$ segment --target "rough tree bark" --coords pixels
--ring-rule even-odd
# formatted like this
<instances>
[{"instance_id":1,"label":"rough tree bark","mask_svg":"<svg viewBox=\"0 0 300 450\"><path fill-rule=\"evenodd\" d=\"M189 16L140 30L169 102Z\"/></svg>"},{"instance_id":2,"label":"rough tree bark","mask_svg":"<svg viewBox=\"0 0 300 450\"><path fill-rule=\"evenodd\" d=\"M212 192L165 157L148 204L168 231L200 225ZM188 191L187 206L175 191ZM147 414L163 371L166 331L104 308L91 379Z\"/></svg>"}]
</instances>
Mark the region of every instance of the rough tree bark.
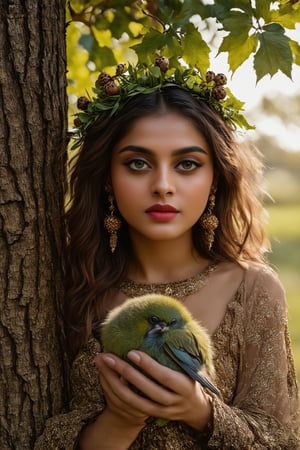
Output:
<instances>
[{"instance_id":1,"label":"rough tree bark","mask_svg":"<svg viewBox=\"0 0 300 450\"><path fill-rule=\"evenodd\" d=\"M65 160L67 107L66 103L65 12L65 0L0 0L0 297L1 301L0 334L0 390L0 413L1 417L0 450L12 449L23 450L32 449L35 438L42 430L45 418L63 409L66 397L66 370L61 323L60 304L63 293L62 281L63 265L62 249L64 232L62 219Z\"/></svg>"}]
</instances>

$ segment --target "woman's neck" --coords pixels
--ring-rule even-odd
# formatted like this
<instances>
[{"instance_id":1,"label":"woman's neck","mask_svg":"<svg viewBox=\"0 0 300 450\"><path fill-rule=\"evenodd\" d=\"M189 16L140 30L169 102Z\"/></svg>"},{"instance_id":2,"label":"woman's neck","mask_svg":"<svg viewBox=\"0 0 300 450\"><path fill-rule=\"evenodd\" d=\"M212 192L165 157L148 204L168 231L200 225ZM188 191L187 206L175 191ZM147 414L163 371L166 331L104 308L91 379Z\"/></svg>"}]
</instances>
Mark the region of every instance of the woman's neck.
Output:
<instances>
[{"instance_id":1,"label":"woman's neck","mask_svg":"<svg viewBox=\"0 0 300 450\"><path fill-rule=\"evenodd\" d=\"M145 283L161 283L175 281L191 277L204 270L210 262L210 261L200 256L193 247L191 239L186 239L182 238L174 240L162 241L150 241L136 237L132 240L133 256L129 263L128 277L135 281Z\"/></svg>"}]
</instances>

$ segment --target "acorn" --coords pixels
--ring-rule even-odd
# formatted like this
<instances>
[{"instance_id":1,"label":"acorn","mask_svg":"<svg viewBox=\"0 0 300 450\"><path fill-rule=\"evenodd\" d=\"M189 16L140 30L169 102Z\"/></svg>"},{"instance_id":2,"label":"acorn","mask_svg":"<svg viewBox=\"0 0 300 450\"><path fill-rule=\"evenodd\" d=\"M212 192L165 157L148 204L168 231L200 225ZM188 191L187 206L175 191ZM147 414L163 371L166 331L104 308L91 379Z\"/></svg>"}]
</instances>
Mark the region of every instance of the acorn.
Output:
<instances>
[{"instance_id":1,"label":"acorn","mask_svg":"<svg viewBox=\"0 0 300 450\"><path fill-rule=\"evenodd\" d=\"M111 82L112 77L107 73L105 72L101 72L98 78L98 81L101 86L102 86L106 85L110 80Z\"/></svg>"},{"instance_id":2,"label":"acorn","mask_svg":"<svg viewBox=\"0 0 300 450\"><path fill-rule=\"evenodd\" d=\"M116 76L118 76L124 73L126 68L126 65L123 63L121 63L117 65L116 70Z\"/></svg>"},{"instance_id":3,"label":"acorn","mask_svg":"<svg viewBox=\"0 0 300 450\"><path fill-rule=\"evenodd\" d=\"M218 85L220 86L215 86L212 90L212 95L216 100L220 100L225 98L227 94L225 89L224 86Z\"/></svg>"},{"instance_id":4,"label":"acorn","mask_svg":"<svg viewBox=\"0 0 300 450\"><path fill-rule=\"evenodd\" d=\"M159 56L161 57L157 57L155 61L155 65L159 67L161 71L161 72L165 73L169 68L169 62L168 58L167 58L163 56Z\"/></svg>"},{"instance_id":5,"label":"acorn","mask_svg":"<svg viewBox=\"0 0 300 450\"><path fill-rule=\"evenodd\" d=\"M83 96L79 97L77 101L77 105L78 109L85 111L86 111L88 106L90 102L90 101L87 97Z\"/></svg>"},{"instance_id":6,"label":"acorn","mask_svg":"<svg viewBox=\"0 0 300 450\"><path fill-rule=\"evenodd\" d=\"M75 127L79 128L82 124L82 122L79 117L76 117L73 122Z\"/></svg>"},{"instance_id":7,"label":"acorn","mask_svg":"<svg viewBox=\"0 0 300 450\"><path fill-rule=\"evenodd\" d=\"M110 82L106 83L104 89L106 94L110 96L119 94L120 90L119 86L118 86L113 82L115 81L108 81Z\"/></svg>"},{"instance_id":8,"label":"acorn","mask_svg":"<svg viewBox=\"0 0 300 450\"><path fill-rule=\"evenodd\" d=\"M220 73L216 75L214 79L216 86L221 86L226 84L227 82L227 78L225 74L221 73Z\"/></svg>"},{"instance_id":9,"label":"acorn","mask_svg":"<svg viewBox=\"0 0 300 450\"><path fill-rule=\"evenodd\" d=\"M206 82L208 83L214 80L215 78L215 73L212 71L207 71L206 74Z\"/></svg>"}]
</instances>

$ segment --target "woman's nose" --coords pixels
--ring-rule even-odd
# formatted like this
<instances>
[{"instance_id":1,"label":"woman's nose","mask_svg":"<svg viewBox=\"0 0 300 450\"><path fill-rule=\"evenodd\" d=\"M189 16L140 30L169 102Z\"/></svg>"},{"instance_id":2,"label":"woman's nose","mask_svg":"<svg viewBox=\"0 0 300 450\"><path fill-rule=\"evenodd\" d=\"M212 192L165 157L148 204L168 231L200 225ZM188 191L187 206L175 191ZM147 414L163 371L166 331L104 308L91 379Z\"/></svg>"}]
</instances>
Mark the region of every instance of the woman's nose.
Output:
<instances>
[{"instance_id":1,"label":"woman's nose","mask_svg":"<svg viewBox=\"0 0 300 450\"><path fill-rule=\"evenodd\" d=\"M175 185L174 174L171 169L163 167L156 170L153 175L152 187L152 191L153 195L157 196L161 196L161 197L173 195L176 191Z\"/></svg>"}]
</instances>

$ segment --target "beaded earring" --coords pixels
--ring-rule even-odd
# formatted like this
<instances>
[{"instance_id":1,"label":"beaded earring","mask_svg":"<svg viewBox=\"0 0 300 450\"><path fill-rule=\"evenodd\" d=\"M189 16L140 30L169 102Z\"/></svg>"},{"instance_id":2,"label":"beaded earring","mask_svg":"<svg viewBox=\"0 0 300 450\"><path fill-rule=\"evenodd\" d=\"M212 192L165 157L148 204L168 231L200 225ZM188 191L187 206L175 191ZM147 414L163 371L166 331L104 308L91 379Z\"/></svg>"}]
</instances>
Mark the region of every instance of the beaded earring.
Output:
<instances>
[{"instance_id":1,"label":"beaded earring","mask_svg":"<svg viewBox=\"0 0 300 450\"><path fill-rule=\"evenodd\" d=\"M219 224L219 220L218 219L213 212L215 204L215 198L216 188L212 188L208 201L206 212L203 213L200 219L200 224L203 230L204 238L207 245L209 251L211 250L214 240L215 231Z\"/></svg>"},{"instance_id":2,"label":"beaded earring","mask_svg":"<svg viewBox=\"0 0 300 450\"><path fill-rule=\"evenodd\" d=\"M111 253L114 253L115 250L117 245L118 235L117 237L117 232L121 227L121 220L113 213L115 212L114 199L113 195L109 192L108 198L109 204L110 202L109 208L110 214L106 215L104 219L104 226L107 231L109 234L109 246L110 244Z\"/></svg>"}]
</instances>

